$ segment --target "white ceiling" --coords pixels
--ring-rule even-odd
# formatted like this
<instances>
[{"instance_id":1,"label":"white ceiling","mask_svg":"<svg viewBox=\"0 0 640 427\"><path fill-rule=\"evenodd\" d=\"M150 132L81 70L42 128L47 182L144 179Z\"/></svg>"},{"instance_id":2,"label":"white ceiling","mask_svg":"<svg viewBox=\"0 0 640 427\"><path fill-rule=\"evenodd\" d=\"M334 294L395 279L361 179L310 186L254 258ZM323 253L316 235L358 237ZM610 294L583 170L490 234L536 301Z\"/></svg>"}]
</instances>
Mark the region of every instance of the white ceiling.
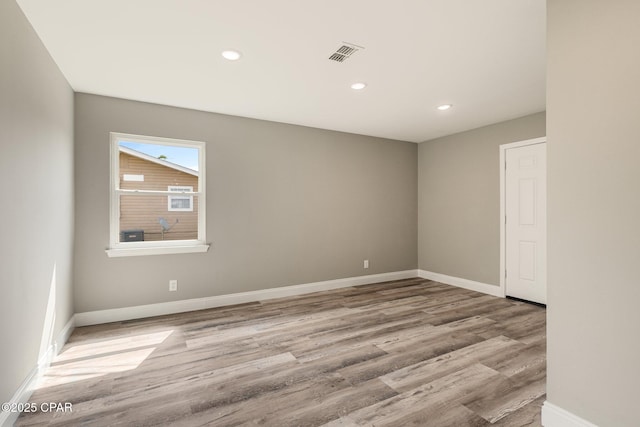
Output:
<instances>
[{"instance_id":1,"label":"white ceiling","mask_svg":"<svg viewBox=\"0 0 640 427\"><path fill-rule=\"evenodd\" d=\"M93 0L17 0L74 91L90 93L361 134L417 142L545 110L545 0ZM327 59L343 41L366 47L342 64ZM242 51L242 59L232 63L221 58L220 51L230 48ZM364 81L369 86L359 93L349 88L351 82ZM444 112L436 110L436 105L454 103L454 108Z\"/></svg>"}]
</instances>

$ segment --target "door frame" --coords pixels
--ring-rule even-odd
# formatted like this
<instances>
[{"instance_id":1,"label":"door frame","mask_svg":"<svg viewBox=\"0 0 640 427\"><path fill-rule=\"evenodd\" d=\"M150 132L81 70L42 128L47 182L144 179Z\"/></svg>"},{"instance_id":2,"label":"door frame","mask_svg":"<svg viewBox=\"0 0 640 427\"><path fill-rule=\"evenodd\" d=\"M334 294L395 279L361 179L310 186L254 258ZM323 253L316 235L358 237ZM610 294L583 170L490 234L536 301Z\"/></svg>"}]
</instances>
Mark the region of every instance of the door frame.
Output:
<instances>
[{"instance_id":1,"label":"door frame","mask_svg":"<svg viewBox=\"0 0 640 427\"><path fill-rule=\"evenodd\" d=\"M503 297L506 297L506 151L510 149L539 144L547 143L547 136L536 138L510 143L499 145L500 184L500 273L500 292Z\"/></svg>"}]
</instances>

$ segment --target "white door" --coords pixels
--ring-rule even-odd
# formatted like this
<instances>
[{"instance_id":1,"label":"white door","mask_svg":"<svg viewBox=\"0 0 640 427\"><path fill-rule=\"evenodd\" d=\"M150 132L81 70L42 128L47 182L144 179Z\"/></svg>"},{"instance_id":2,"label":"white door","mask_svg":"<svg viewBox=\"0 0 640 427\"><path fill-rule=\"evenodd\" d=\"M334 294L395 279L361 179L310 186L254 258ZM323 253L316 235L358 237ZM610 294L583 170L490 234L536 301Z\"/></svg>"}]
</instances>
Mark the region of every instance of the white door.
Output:
<instances>
[{"instance_id":1,"label":"white door","mask_svg":"<svg viewBox=\"0 0 640 427\"><path fill-rule=\"evenodd\" d=\"M546 277L547 269L546 254L547 250L546 231L546 142L506 150L505 198L506 230L506 263L506 295L539 303L546 304Z\"/></svg>"}]
</instances>

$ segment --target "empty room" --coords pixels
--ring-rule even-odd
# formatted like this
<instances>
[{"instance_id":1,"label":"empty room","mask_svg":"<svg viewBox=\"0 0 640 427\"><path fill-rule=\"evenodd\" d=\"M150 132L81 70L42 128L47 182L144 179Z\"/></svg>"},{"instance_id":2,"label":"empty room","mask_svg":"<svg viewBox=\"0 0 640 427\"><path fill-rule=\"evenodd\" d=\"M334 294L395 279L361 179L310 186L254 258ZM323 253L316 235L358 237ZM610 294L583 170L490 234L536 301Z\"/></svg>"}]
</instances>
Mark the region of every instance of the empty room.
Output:
<instances>
[{"instance_id":1,"label":"empty room","mask_svg":"<svg viewBox=\"0 0 640 427\"><path fill-rule=\"evenodd\" d=\"M0 178L5 185L0 246L0 426L455 426L638 427L637 386L640 382L640 232L634 228L640 217L640 54L640 2L567 0L231 1L162 1L0 0Z\"/></svg>"}]
</instances>

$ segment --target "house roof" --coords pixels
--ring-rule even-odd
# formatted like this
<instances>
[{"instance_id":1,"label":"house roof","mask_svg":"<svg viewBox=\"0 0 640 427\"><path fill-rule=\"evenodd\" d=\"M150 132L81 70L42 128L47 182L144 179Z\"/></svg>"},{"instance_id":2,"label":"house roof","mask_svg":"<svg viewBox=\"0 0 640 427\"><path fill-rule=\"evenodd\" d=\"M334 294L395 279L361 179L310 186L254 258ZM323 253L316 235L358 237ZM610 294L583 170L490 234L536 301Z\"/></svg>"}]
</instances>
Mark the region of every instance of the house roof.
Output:
<instances>
[{"instance_id":1,"label":"house roof","mask_svg":"<svg viewBox=\"0 0 640 427\"><path fill-rule=\"evenodd\" d=\"M119 146L119 151L126 154L163 166L170 168L195 176L199 175L198 171L161 159L157 158L133 149L127 147Z\"/></svg>"}]
</instances>

